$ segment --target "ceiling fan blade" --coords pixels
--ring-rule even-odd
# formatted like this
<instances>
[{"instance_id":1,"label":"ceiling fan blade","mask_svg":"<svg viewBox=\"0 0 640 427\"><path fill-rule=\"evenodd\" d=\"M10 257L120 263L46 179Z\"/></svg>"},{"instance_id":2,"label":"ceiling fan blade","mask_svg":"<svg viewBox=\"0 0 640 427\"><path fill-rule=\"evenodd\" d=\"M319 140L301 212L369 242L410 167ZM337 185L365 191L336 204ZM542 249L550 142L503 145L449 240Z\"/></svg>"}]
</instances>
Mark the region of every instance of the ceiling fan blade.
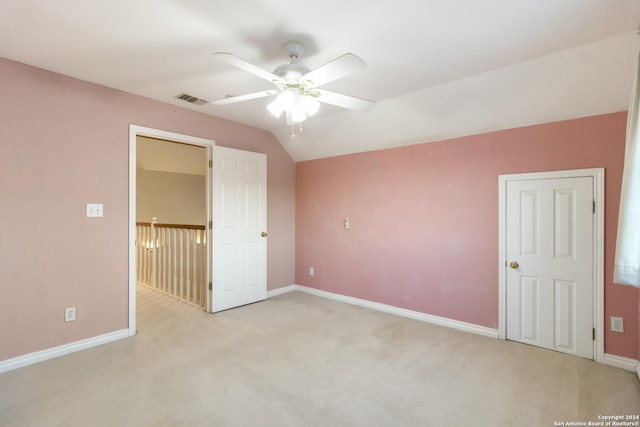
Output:
<instances>
[{"instance_id":1,"label":"ceiling fan blade","mask_svg":"<svg viewBox=\"0 0 640 427\"><path fill-rule=\"evenodd\" d=\"M363 99L341 94L321 89L313 89L321 95L315 99L321 102L333 105L352 110L365 112L370 110L375 106L375 102Z\"/></svg>"},{"instance_id":2,"label":"ceiling fan blade","mask_svg":"<svg viewBox=\"0 0 640 427\"><path fill-rule=\"evenodd\" d=\"M317 68L302 76L300 80L308 80L312 82L311 87L315 88L322 85L346 76L366 68L366 63L356 55L348 53L337 58L332 61Z\"/></svg>"},{"instance_id":3,"label":"ceiling fan blade","mask_svg":"<svg viewBox=\"0 0 640 427\"><path fill-rule=\"evenodd\" d=\"M256 66L230 53L222 52L217 52L212 55L228 63L266 80L271 82L282 81L279 77Z\"/></svg>"},{"instance_id":4,"label":"ceiling fan blade","mask_svg":"<svg viewBox=\"0 0 640 427\"><path fill-rule=\"evenodd\" d=\"M266 91L257 92L243 95L235 96L227 96L227 97L212 101L209 102L214 105L224 105L248 100L260 98L277 94L280 92L277 90L268 90Z\"/></svg>"}]
</instances>

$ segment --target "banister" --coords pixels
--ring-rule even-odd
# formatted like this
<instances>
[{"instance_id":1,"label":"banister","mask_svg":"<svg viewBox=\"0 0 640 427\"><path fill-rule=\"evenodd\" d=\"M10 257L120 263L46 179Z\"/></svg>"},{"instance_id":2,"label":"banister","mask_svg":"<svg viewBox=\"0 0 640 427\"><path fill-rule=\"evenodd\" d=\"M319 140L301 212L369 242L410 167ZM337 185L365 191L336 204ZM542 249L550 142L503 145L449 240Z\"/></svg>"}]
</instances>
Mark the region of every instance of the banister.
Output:
<instances>
[{"instance_id":1,"label":"banister","mask_svg":"<svg viewBox=\"0 0 640 427\"><path fill-rule=\"evenodd\" d=\"M153 222L136 222L136 271L138 283L202 309L206 309L207 255L207 234L205 225L164 224Z\"/></svg>"},{"instance_id":2,"label":"banister","mask_svg":"<svg viewBox=\"0 0 640 427\"><path fill-rule=\"evenodd\" d=\"M185 229L189 229L204 230L207 228L203 225L192 225L172 224L154 223L154 227L172 228ZM151 222L136 222L136 226L151 226Z\"/></svg>"}]
</instances>

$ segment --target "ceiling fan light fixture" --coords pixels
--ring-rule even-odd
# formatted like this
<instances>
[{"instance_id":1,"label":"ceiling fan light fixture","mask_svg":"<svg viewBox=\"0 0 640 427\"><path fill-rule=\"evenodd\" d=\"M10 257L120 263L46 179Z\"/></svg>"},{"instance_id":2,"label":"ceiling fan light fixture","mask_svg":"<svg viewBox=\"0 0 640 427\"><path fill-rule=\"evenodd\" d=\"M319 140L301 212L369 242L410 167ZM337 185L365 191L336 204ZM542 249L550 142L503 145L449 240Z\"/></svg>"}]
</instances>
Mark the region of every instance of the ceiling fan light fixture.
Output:
<instances>
[{"instance_id":1,"label":"ceiling fan light fixture","mask_svg":"<svg viewBox=\"0 0 640 427\"><path fill-rule=\"evenodd\" d=\"M319 109L319 102L313 98L303 94L297 88L290 88L279 94L274 101L267 105L267 109L274 117L279 118L283 112L289 112L291 121L297 123L301 122L317 113Z\"/></svg>"},{"instance_id":2,"label":"ceiling fan light fixture","mask_svg":"<svg viewBox=\"0 0 640 427\"><path fill-rule=\"evenodd\" d=\"M278 101L278 99L277 99L267 105L268 110L274 117L279 118L284 110L281 105Z\"/></svg>"},{"instance_id":3,"label":"ceiling fan light fixture","mask_svg":"<svg viewBox=\"0 0 640 427\"><path fill-rule=\"evenodd\" d=\"M273 102L269 103L267 107L270 113L278 119L284 111L288 111L294 106L295 102L295 94L288 90L287 90L280 93Z\"/></svg>"},{"instance_id":4,"label":"ceiling fan light fixture","mask_svg":"<svg viewBox=\"0 0 640 427\"><path fill-rule=\"evenodd\" d=\"M305 112L308 117L310 117L317 113L319 109L320 103L315 99L308 95L304 95L299 98L301 105Z\"/></svg>"},{"instance_id":5,"label":"ceiling fan light fixture","mask_svg":"<svg viewBox=\"0 0 640 427\"><path fill-rule=\"evenodd\" d=\"M297 105L295 107L291 109L291 119L293 123L300 123L305 120L307 116L304 110L301 106Z\"/></svg>"}]
</instances>

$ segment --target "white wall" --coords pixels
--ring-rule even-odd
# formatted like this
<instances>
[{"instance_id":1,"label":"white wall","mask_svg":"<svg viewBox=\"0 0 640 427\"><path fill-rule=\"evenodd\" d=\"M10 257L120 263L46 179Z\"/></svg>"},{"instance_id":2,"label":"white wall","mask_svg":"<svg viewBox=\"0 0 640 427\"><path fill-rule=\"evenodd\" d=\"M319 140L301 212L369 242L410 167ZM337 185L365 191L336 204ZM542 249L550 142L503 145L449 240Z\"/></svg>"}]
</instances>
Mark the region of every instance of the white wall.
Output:
<instances>
[{"instance_id":1,"label":"white wall","mask_svg":"<svg viewBox=\"0 0 640 427\"><path fill-rule=\"evenodd\" d=\"M206 199L205 176L169 172L147 171L138 169L136 178L137 188L137 222L151 222L152 217L157 217L160 223L195 225L206 225Z\"/></svg>"}]
</instances>

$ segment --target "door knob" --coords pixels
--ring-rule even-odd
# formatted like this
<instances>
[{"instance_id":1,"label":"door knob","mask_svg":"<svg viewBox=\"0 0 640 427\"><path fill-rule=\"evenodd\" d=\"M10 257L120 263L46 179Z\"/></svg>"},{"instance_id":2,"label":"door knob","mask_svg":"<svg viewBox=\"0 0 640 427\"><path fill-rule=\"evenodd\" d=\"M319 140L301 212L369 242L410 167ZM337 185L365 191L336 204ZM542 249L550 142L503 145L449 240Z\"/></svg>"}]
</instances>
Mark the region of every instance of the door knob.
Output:
<instances>
[{"instance_id":1,"label":"door knob","mask_svg":"<svg viewBox=\"0 0 640 427\"><path fill-rule=\"evenodd\" d=\"M261 237L267 237L268 234L266 232L262 232L261 235Z\"/></svg>"},{"instance_id":2,"label":"door knob","mask_svg":"<svg viewBox=\"0 0 640 427\"><path fill-rule=\"evenodd\" d=\"M516 269L520 266L519 265L516 261L512 261L510 264L510 266L512 269Z\"/></svg>"}]
</instances>

